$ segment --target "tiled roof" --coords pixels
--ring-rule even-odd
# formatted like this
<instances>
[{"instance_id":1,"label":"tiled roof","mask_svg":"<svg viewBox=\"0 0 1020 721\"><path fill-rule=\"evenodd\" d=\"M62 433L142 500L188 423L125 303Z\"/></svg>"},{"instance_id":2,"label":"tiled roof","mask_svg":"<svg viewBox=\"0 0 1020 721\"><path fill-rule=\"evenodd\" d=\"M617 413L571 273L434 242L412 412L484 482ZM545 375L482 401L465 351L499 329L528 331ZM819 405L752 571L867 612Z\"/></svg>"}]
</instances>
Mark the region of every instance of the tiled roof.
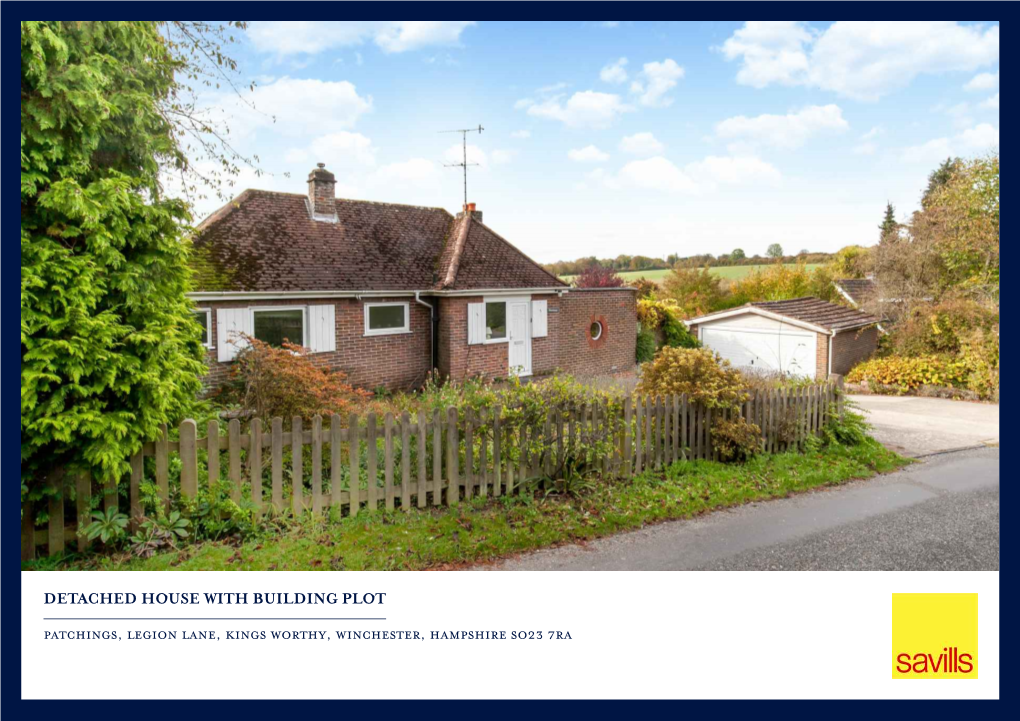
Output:
<instances>
[{"instance_id":1,"label":"tiled roof","mask_svg":"<svg viewBox=\"0 0 1020 721\"><path fill-rule=\"evenodd\" d=\"M854 303L859 306L869 301L875 297L877 290L877 283L872 279L867 278L863 279L846 279L836 280L835 282L851 300Z\"/></svg>"},{"instance_id":2,"label":"tiled roof","mask_svg":"<svg viewBox=\"0 0 1020 721\"><path fill-rule=\"evenodd\" d=\"M306 195L248 190L200 223L194 241L193 262L197 291L284 291L405 290L544 287L564 285L477 220L455 219L445 209L342 199L336 199L338 223L322 222L310 218ZM459 254L456 241L463 236ZM456 233L466 223L466 233Z\"/></svg>"},{"instance_id":3,"label":"tiled roof","mask_svg":"<svg viewBox=\"0 0 1020 721\"><path fill-rule=\"evenodd\" d=\"M753 302L749 305L757 308L832 330L840 330L860 327L879 322L879 318L853 308L849 308L812 297L806 297L790 300Z\"/></svg>"}]
</instances>

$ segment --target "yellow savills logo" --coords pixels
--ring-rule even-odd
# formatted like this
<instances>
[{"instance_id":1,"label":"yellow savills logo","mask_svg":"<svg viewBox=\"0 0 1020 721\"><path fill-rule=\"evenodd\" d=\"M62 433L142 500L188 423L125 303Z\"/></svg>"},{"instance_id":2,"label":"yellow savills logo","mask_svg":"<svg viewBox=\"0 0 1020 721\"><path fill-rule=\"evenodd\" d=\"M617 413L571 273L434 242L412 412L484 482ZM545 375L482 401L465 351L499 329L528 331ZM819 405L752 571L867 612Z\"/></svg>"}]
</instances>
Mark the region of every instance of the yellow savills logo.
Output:
<instances>
[{"instance_id":1,"label":"yellow savills logo","mask_svg":"<svg viewBox=\"0 0 1020 721\"><path fill-rule=\"evenodd\" d=\"M978 593L893 593L892 598L892 679L938 678L951 679L978 679Z\"/></svg>"}]
</instances>

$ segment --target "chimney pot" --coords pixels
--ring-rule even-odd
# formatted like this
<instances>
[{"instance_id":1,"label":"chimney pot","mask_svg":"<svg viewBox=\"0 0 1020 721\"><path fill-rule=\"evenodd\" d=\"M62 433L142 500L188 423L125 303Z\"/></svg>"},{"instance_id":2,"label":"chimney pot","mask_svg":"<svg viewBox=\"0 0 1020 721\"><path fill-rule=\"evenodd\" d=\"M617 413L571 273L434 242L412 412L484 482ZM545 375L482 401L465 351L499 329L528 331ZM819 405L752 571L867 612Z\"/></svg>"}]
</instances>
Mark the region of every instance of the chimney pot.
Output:
<instances>
[{"instance_id":1,"label":"chimney pot","mask_svg":"<svg viewBox=\"0 0 1020 721\"><path fill-rule=\"evenodd\" d=\"M482 211L476 210L476 203L466 203L461 207L463 208L462 212L457 214L457 218L470 217L479 222L482 222L483 216Z\"/></svg>"},{"instance_id":2,"label":"chimney pot","mask_svg":"<svg viewBox=\"0 0 1020 721\"><path fill-rule=\"evenodd\" d=\"M324 163L317 163L317 167L311 171L308 177L308 199L312 212L313 219L334 222L336 214L335 191L335 175L326 169Z\"/></svg>"}]
</instances>

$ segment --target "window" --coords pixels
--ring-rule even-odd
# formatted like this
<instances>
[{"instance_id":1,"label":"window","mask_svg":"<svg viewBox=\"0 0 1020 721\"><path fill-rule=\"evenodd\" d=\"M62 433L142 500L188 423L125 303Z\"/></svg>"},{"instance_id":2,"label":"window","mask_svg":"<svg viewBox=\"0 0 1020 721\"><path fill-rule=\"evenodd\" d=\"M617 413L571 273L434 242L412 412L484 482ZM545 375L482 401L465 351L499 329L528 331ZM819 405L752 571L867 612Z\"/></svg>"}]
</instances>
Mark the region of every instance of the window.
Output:
<instances>
[{"instance_id":1,"label":"window","mask_svg":"<svg viewBox=\"0 0 1020 721\"><path fill-rule=\"evenodd\" d=\"M498 340L507 338L506 315L506 301L497 301L495 302L486 302L485 307L486 340Z\"/></svg>"},{"instance_id":2,"label":"window","mask_svg":"<svg viewBox=\"0 0 1020 721\"><path fill-rule=\"evenodd\" d=\"M275 347L282 347L285 341L297 345L305 345L305 312L303 308L276 308L274 309L256 309L252 310L253 320L253 336L257 339Z\"/></svg>"},{"instance_id":3,"label":"window","mask_svg":"<svg viewBox=\"0 0 1020 721\"><path fill-rule=\"evenodd\" d=\"M590 326L590 336L592 340L598 340L602 335L603 331L603 327L600 321L593 321Z\"/></svg>"},{"instance_id":4,"label":"window","mask_svg":"<svg viewBox=\"0 0 1020 721\"><path fill-rule=\"evenodd\" d=\"M371 303L365 305L365 335L384 335L410 332L409 321L409 303Z\"/></svg>"},{"instance_id":5,"label":"window","mask_svg":"<svg viewBox=\"0 0 1020 721\"><path fill-rule=\"evenodd\" d=\"M201 337L201 344L207 348L212 348L211 339L211 309L194 309L193 314L196 320L202 328Z\"/></svg>"}]
</instances>

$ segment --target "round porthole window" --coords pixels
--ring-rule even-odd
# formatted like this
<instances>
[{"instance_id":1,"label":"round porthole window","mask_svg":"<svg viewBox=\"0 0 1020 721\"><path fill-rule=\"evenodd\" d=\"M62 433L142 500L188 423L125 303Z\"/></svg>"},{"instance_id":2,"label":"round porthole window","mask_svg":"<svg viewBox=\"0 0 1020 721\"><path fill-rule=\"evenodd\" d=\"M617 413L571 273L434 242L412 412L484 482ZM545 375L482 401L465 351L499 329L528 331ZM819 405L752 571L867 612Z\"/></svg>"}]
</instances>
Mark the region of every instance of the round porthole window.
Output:
<instances>
[{"instance_id":1,"label":"round porthole window","mask_svg":"<svg viewBox=\"0 0 1020 721\"><path fill-rule=\"evenodd\" d=\"M590 330L590 336L592 340L597 340L601 337L603 332L603 327L600 321L595 321L591 323Z\"/></svg>"}]
</instances>

